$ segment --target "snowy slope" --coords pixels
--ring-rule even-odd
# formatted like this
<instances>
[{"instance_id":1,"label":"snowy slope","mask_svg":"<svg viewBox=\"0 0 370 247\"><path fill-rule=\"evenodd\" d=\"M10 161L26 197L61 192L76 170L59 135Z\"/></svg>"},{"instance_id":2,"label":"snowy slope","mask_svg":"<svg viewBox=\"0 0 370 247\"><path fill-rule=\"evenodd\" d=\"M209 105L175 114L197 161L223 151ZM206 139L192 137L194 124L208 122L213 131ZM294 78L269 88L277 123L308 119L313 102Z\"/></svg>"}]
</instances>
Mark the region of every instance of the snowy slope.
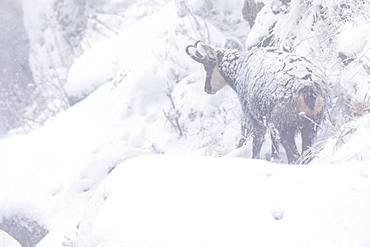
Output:
<instances>
[{"instance_id":1,"label":"snowy slope","mask_svg":"<svg viewBox=\"0 0 370 247\"><path fill-rule=\"evenodd\" d=\"M339 246L364 247L370 245L370 201L368 195L370 191L370 167L365 163L353 163L331 165L294 166L276 165L254 160L176 156L144 156L123 162L102 184L91 201L80 227L79 246L226 246Z\"/></svg>"},{"instance_id":2,"label":"snowy slope","mask_svg":"<svg viewBox=\"0 0 370 247\"><path fill-rule=\"evenodd\" d=\"M99 247L132 246L322 246L370 247L370 215L370 170L368 163L370 148L367 144L370 126L369 116L344 126L337 136L330 139L311 166L290 166L246 159L226 158L210 158L195 156L174 156L173 154L250 157L250 146L235 150L240 134L240 106L233 91L227 87L212 97L203 92L204 70L184 54L184 47L200 35L194 27L194 19L179 15L177 6L173 1L163 2L154 8L142 1L135 3L128 1L93 1L100 4L106 12L113 11L117 5L128 10L122 21L127 24L118 35L94 39L91 47L75 60L69 72L65 90L74 105L47 122L44 126L26 135L15 135L0 140L0 217L22 216L35 220L49 230L49 234L39 243L37 247L66 246ZM217 14L206 18L212 42L222 46L230 33L241 31L239 12L242 1L215 1ZM207 1L189 1L194 13L199 14L207 7ZM0 245L11 246L7 235L0 234ZM264 153L268 153L270 145L266 141ZM342 50L349 47L343 40ZM93 30L89 30L89 38L93 37ZM179 126L172 125L177 119Z\"/></svg>"},{"instance_id":3,"label":"snowy slope","mask_svg":"<svg viewBox=\"0 0 370 247\"><path fill-rule=\"evenodd\" d=\"M220 129L228 123L237 123L238 108L234 111L221 111L219 104L224 96L212 97L205 94L200 83L195 83L194 77L199 78L204 77L202 73L196 72L194 76L185 78L189 68L200 71L200 67L192 63L191 59L187 58L183 48L189 41L193 31L188 19L178 18L173 5L168 5L160 11L138 20L136 24L123 33L107 40L92 48L77 60L71 71L66 88L70 96L79 100L86 98L49 121L42 127L27 135L16 135L0 140L0 162L1 166L0 183L0 217L10 218L16 216L22 216L36 221L50 231L44 242L44 246L51 246L48 241L52 241L56 246L72 241L86 204L98 185L113 168L123 160L140 154L169 152L180 153L205 153L212 149L209 143L213 138L203 138L209 133L220 136L219 139L223 139ZM185 130L188 119L187 111L193 114L192 123L184 138L179 138L178 133L171 126L164 113L170 111L171 103L168 94L170 80L177 76L180 87L173 91L173 98L186 114L180 119L180 123ZM213 143L220 149L212 152L217 154L225 153L236 145L239 129L238 125L235 129L235 139L226 139L226 143ZM208 125L210 130L199 134L204 125ZM222 39L218 30L214 28L215 35ZM202 101L210 104L197 104ZM227 101L224 106L231 105Z\"/></svg>"},{"instance_id":4,"label":"snowy slope","mask_svg":"<svg viewBox=\"0 0 370 247\"><path fill-rule=\"evenodd\" d=\"M68 95L73 102L77 102L85 97L102 85L106 88L111 88L110 104L120 112L116 117L122 122L122 129L130 129L127 134L134 145L149 147L153 146L160 152L174 151L183 153L185 147L186 152L209 153L216 155L222 155L232 150L238 142L240 131L239 123L240 109L236 96L229 88L216 96L210 96L204 93L202 82L205 76L202 67L186 56L183 48L197 36L190 20L176 16L176 6L170 5L160 11L143 18L121 34L102 42L88 50L80 57L75 62L71 68L65 88ZM222 44L225 38L220 31L209 22L210 34L213 41ZM178 140L178 128L172 125L173 118L178 118L179 126L183 133L182 139ZM171 142L183 143L180 149ZM134 135L132 126L138 132ZM109 106L104 111L112 111ZM150 131L152 129L160 131Z\"/></svg>"}]
</instances>

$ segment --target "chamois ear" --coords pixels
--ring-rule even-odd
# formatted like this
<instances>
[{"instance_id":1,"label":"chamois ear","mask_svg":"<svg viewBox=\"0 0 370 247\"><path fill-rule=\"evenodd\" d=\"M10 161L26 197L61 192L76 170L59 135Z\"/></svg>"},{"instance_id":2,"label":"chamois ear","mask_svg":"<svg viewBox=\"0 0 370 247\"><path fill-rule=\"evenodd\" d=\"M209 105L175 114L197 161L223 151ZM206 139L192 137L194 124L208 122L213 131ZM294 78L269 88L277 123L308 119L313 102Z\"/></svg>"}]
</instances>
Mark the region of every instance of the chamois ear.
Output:
<instances>
[{"instance_id":1,"label":"chamois ear","mask_svg":"<svg viewBox=\"0 0 370 247\"><path fill-rule=\"evenodd\" d=\"M234 49L240 51L238 52L242 52L244 49L244 47L240 40L234 37L228 37L226 40L225 45L224 43L224 48L227 49Z\"/></svg>"},{"instance_id":2,"label":"chamois ear","mask_svg":"<svg viewBox=\"0 0 370 247\"><path fill-rule=\"evenodd\" d=\"M217 50L216 55L218 63L220 61L222 61L224 55L224 51L222 50Z\"/></svg>"}]
</instances>

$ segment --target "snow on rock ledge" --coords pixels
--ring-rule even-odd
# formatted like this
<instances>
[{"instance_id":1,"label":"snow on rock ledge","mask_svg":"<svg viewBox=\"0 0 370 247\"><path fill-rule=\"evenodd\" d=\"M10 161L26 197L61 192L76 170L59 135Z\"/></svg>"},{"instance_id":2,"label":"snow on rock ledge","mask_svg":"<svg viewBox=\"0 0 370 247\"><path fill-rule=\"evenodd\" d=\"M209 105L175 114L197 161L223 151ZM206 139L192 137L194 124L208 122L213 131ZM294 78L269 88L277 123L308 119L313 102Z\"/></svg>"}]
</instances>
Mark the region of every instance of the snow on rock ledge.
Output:
<instances>
[{"instance_id":1,"label":"snow on rock ledge","mask_svg":"<svg viewBox=\"0 0 370 247\"><path fill-rule=\"evenodd\" d=\"M91 202L80 225L78 246L106 247L111 246L174 246L179 247L216 246L286 246L324 246L328 247L341 246L364 247L370 245L370 200L368 196L370 192L370 167L365 164L347 164L332 166L324 165L300 166L276 165L257 160L175 156L140 156L122 163L100 187Z\"/></svg>"}]
</instances>

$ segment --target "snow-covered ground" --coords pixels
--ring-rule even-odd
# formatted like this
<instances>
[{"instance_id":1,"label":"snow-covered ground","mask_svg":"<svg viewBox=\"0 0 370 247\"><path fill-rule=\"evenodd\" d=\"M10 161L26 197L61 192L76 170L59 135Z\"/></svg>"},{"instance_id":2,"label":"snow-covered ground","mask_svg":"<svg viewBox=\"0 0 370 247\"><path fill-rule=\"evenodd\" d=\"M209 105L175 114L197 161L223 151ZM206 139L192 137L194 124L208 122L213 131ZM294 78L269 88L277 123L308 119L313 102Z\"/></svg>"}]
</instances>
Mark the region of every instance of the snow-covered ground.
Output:
<instances>
[{"instance_id":1,"label":"snow-covered ground","mask_svg":"<svg viewBox=\"0 0 370 247\"><path fill-rule=\"evenodd\" d=\"M44 187L30 186L15 192L17 196L25 196L20 213L32 213L29 217L38 216L42 218L48 213L48 219L44 219L51 231L38 246L61 246L69 241L77 246L229 246L339 246L365 247L370 245L370 201L368 196L370 188L370 168L366 162L349 162L335 165L313 164L309 166L294 166L273 164L263 161L235 158L215 158L192 156L166 155L148 155L130 159L119 164L102 182L88 174L83 174L76 166L73 173L82 176L78 178L65 178L63 183L71 186L60 186L56 191L61 173L46 172L42 175L37 175ZM94 167L89 167L90 173L96 172L107 174ZM14 201L8 201L14 211ZM45 182L45 176L54 182ZM33 203L29 202L30 198L36 199ZM24 178L22 184L28 183ZM92 181L96 187L89 185Z\"/></svg>"},{"instance_id":2,"label":"snow-covered ground","mask_svg":"<svg viewBox=\"0 0 370 247\"><path fill-rule=\"evenodd\" d=\"M257 160L158 155L135 158L123 163L101 184L86 211L89 217L81 222L79 243L83 246L327 246L370 246L370 200L368 196L370 185L370 167L364 163L352 163L332 165L293 166L279 165Z\"/></svg>"},{"instance_id":3,"label":"snow-covered ground","mask_svg":"<svg viewBox=\"0 0 370 247\"><path fill-rule=\"evenodd\" d=\"M308 166L292 166L250 159L250 143L244 148L236 149L240 134L240 107L235 95L229 87L212 96L203 93L204 71L185 55L184 47L202 34L194 28L194 18L179 14L178 5L173 1L162 1L154 10L139 0L136 5L129 1L104 3L104 11L119 5L128 8L123 22L129 25L112 37L93 39L92 46L73 62L64 88L73 105L29 134L15 135L0 139L0 218L23 217L37 222L50 231L37 247L64 246L99 247L130 246L219 246L370 247L370 144L368 140L370 125L369 114L345 125L328 140L316 160ZM222 47L230 34L244 29L239 10L243 1L215 1L221 23L233 24L235 29L226 30L212 15L206 20L211 41ZM343 32L339 49L348 54L352 53L345 33L357 31L348 27ZM18 246L10 236L0 231L0 246ZM201 13L205 6L199 1L188 1L195 14ZM270 144L266 142L263 153L268 153ZM367 83L355 77L362 87ZM368 55L365 51L361 61L366 61ZM369 36L363 35L361 41L370 40ZM360 78L368 78L363 70Z\"/></svg>"}]
</instances>

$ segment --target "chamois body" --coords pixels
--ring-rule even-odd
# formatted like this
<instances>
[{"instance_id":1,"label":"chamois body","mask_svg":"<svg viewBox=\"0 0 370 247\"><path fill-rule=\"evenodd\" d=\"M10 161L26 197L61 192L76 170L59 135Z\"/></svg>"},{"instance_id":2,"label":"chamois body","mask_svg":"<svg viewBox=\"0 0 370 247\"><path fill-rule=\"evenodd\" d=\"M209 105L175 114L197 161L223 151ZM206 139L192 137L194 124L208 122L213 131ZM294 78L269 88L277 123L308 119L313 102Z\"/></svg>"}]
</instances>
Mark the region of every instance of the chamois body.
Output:
<instances>
[{"instance_id":1,"label":"chamois body","mask_svg":"<svg viewBox=\"0 0 370 247\"><path fill-rule=\"evenodd\" d=\"M278 131L273 134L273 146L277 149L279 138L286 151L287 157L290 163L294 162L299 158L299 153L295 144L295 134L300 131L302 136L302 153L311 146L317 130L317 125L321 122L323 115L326 100L324 90L324 83L315 73L316 68L309 61L302 57L274 49L257 48L241 55L238 51L225 51L221 59L218 63L217 68L223 76L225 80L235 91L238 95L242 108L244 121L250 123L251 130L253 138L253 158L259 158L261 148L267 127Z\"/></svg>"},{"instance_id":2,"label":"chamois body","mask_svg":"<svg viewBox=\"0 0 370 247\"><path fill-rule=\"evenodd\" d=\"M205 91L209 93L214 93L221 88L221 83L230 85L238 95L243 113L243 123L247 123L248 127L253 138L253 158L260 158L260 152L267 128L272 130L273 153L277 153L279 141L283 146L286 152L289 164L296 162L300 155L295 144L295 134L300 132L302 137L302 154L312 145L317 130L317 126L322 120L326 102L326 94L323 80L318 75L317 70L311 62L304 58L290 53L271 48L256 48L243 53L236 50L216 50L207 46L207 53L212 53L202 62L207 72ZM197 44L191 47L196 48ZM196 56L200 56L199 51ZM218 87L212 89L214 85Z\"/></svg>"}]
</instances>

